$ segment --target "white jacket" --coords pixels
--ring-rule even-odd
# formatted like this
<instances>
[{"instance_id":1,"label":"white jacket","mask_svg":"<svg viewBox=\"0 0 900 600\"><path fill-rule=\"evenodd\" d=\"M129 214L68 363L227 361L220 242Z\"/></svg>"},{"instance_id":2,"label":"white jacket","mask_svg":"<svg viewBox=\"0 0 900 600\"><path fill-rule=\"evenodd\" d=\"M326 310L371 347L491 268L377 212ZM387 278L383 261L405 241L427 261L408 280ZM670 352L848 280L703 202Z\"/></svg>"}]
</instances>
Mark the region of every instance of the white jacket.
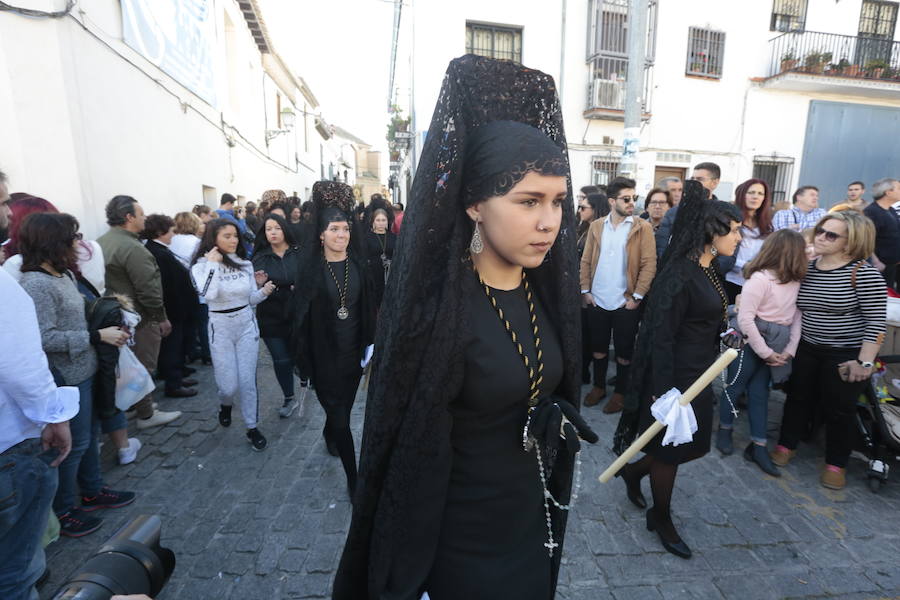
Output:
<instances>
[{"instance_id":1,"label":"white jacket","mask_svg":"<svg viewBox=\"0 0 900 600\"><path fill-rule=\"evenodd\" d=\"M256 285L252 263L239 257L235 254L229 254L231 260L240 265L239 269L230 268L222 263L209 261L205 258L200 258L191 270L195 285L200 295L207 303L210 311L220 311L238 308L248 305L255 306L267 298L263 291Z\"/></svg>"}]
</instances>

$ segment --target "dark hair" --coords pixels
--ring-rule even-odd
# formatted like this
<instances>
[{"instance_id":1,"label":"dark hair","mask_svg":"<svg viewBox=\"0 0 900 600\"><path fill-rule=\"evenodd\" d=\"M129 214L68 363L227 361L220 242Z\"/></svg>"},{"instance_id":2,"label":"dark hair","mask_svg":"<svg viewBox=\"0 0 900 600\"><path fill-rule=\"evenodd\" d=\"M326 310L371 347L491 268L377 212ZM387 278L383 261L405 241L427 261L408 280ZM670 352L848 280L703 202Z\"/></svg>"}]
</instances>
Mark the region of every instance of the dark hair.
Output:
<instances>
[{"instance_id":1,"label":"dark hair","mask_svg":"<svg viewBox=\"0 0 900 600\"><path fill-rule=\"evenodd\" d=\"M756 257L743 267L744 278L749 279L752 274L758 271L767 270L773 271L778 281L783 284L798 281L802 281L806 274L808 265L808 258L806 254L806 241L799 232L786 228L774 232L767 237Z\"/></svg>"},{"instance_id":2,"label":"dark hair","mask_svg":"<svg viewBox=\"0 0 900 600\"><path fill-rule=\"evenodd\" d=\"M397 206L398 206L400 211L405 211L404 203L398 202L394 204Z\"/></svg>"},{"instance_id":3,"label":"dark hair","mask_svg":"<svg viewBox=\"0 0 900 600\"><path fill-rule=\"evenodd\" d=\"M19 253L18 246L18 232L24 219L31 214L40 212L59 213L58 209L50 202L42 198L36 197L26 193L11 193L9 201L7 205L11 212L10 221L7 234L9 241L6 247L6 251L9 256Z\"/></svg>"},{"instance_id":4,"label":"dark hair","mask_svg":"<svg viewBox=\"0 0 900 600\"><path fill-rule=\"evenodd\" d=\"M586 200L593 210L594 214L594 221L598 218L607 216L611 210L606 194L599 192L593 192L586 195Z\"/></svg>"},{"instance_id":5,"label":"dark hair","mask_svg":"<svg viewBox=\"0 0 900 600\"><path fill-rule=\"evenodd\" d=\"M632 189L636 188L636 182L632 179L624 177L615 177L607 186L606 193L609 199L615 200L619 192L624 189Z\"/></svg>"},{"instance_id":6,"label":"dark hair","mask_svg":"<svg viewBox=\"0 0 900 600\"><path fill-rule=\"evenodd\" d=\"M848 185L848 189L850 186L857 185L858 185L865 189L865 184L861 181L854 181L849 184Z\"/></svg>"},{"instance_id":7,"label":"dark hair","mask_svg":"<svg viewBox=\"0 0 900 600\"><path fill-rule=\"evenodd\" d=\"M669 191L660 187L656 187L651 189L646 196L646 200L644 208L645 210L649 210L649 204L653 196L657 194L664 194L668 207L670 208L674 205Z\"/></svg>"},{"instance_id":8,"label":"dark hair","mask_svg":"<svg viewBox=\"0 0 900 600\"><path fill-rule=\"evenodd\" d=\"M219 230L225 227L233 227L239 239L235 253L242 259L246 259L246 251L243 244L240 240L240 232L236 224L231 220L220 218L209 221L206 225L206 229L200 244L195 254L193 261L195 263L208 252L212 249L217 246L216 242ZM226 254L222 251L223 261L224 265L233 269L239 270L240 266L236 263Z\"/></svg>"},{"instance_id":9,"label":"dark hair","mask_svg":"<svg viewBox=\"0 0 900 600\"><path fill-rule=\"evenodd\" d=\"M46 262L56 271L61 273L73 267L76 262L76 251L73 243L78 237L79 222L71 215L63 213L32 213L26 217L19 228L19 251L22 257L21 272L38 271L42 269L41 264Z\"/></svg>"},{"instance_id":10,"label":"dark hair","mask_svg":"<svg viewBox=\"0 0 900 600\"><path fill-rule=\"evenodd\" d=\"M125 195L117 195L110 200L105 207L106 218L108 226L121 226L127 223L127 215L136 216L136 212L135 205L139 203L135 198Z\"/></svg>"},{"instance_id":11,"label":"dark hair","mask_svg":"<svg viewBox=\"0 0 900 600\"><path fill-rule=\"evenodd\" d=\"M140 235L141 238L147 240L154 240L168 233L169 229L175 226L174 220L170 216L159 214L152 214L146 217L144 228Z\"/></svg>"},{"instance_id":12,"label":"dark hair","mask_svg":"<svg viewBox=\"0 0 900 600\"><path fill-rule=\"evenodd\" d=\"M249 215L253 214L257 207L256 203L252 201L248 201L245 206L246 213Z\"/></svg>"},{"instance_id":13,"label":"dark hair","mask_svg":"<svg viewBox=\"0 0 900 600\"><path fill-rule=\"evenodd\" d=\"M805 186L802 186L797 189L792 196L792 200L795 205L797 202L798 196L804 193L809 190L820 191L817 187L809 185Z\"/></svg>"},{"instance_id":14,"label":"dark hair","mask_svg":"<svg viewBox=\"0 0 900 600\"><path fill-rule=\"evenodd\" d=\"M200 216L208 214L212 212L212 209L208 206L202 204L198 204L193 206L192 212L197 215Z\"/></svg>"},{"instance_id":15,"label":"dark hair","mask_svg":"<svg viewBox=\"0 0 900 600\"><path fill-rule=\"evenodd\" d=\"M379 193L375 193L370 196L370 201L379 202L384 202L385 200L384 196Z\"/></svg>"},{"instance_id":16,"label":"dark hair","mask_svg":"<svg viewBox=\"0 0 900 600\"><path fill-rule=\"evenodd\" d=\"M721 171L720 167L716 163L710 162L701 162L695 166L693 170L706 170L711 174L713 179L720 179L721 175Z\"/></svg>"},{"instance_id":17,"label":"dark hair","mask_svg":"<svg viewBox=\"0 0 900 600\"><path fill-rule=\"evenodd\" d=\"M744 219L748 216L748 210L746 206L746 196L751 186L758 184L762 185L764 190L764 197L763 202L755 215L756 222L761 236L766 236L774 230L772 222L773 218L772 201L768 184L763 179L752 178L745 181L738 186L735 191L735 204L741 211Z\"/></svg>"},{"instance_id":18,"label":"dark hair","mask_svg":"<svg viewBox=\"0 0 900 600\"><path fill-rule=\"evenodd\" d=\"M229 193L222 193L220 200L220 206L227 204L232 204L237 202L236 197Z\"/></svg>"},{"instance_id":19,"label":"dark hair","mask_svg":"<svg viewBox=\"0 0 900 600\"><path fill-rule=\"evenodd\" d=\"M731 232L731 222L741 223L742 219L741 211L732 203L719 201L708 200L703 215L703 245L712 243L715 237L726 235ZM702 247L693 250L702 251Z\"/></svg>"},{"instance_id":20,"label":"dark hair","mask_svg":"<svg viewBox=\"0 0 900 600\"><path fill-rule=\"evenodd\" d=\"M296 246L297 242L294 237L292 229L285 219L279 215L270 213L264 217L261 221L260 227L256 236L254 246L254 254L271 246L265 234L265 229L267 221L275 221L279 226L283 233L284 239L288 246L292 247Z\"/></svg>"},{"instance_id":21,"label":"dark hair","mask_svg":"<svg viewBox=\"0 0 900 600\"><path fill-rule=\"evenodd\" d=\"M592 193L596 193L600 191L598 187L594 185L587 185L580 188L580 192L586 196Z\"/></svg>"}]
</instances>

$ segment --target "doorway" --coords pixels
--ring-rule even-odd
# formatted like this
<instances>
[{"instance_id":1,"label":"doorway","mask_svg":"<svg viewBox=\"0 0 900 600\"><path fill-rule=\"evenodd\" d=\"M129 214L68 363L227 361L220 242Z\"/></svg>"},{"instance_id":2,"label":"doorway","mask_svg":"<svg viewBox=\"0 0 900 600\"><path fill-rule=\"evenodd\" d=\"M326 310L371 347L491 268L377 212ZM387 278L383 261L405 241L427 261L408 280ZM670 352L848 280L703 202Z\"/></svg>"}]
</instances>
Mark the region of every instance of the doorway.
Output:
<instances>
[{"instance_id":1,"label":"doorway","mask_svg":"<svg viewBox=\"0 0 900 600\"><path fill-rule=\"evenodd\" d=\"M676 177L683 181L684 181L686 174L686 168L680 167L660 166L656 166L655 169L653 184L654 188L660 180L669 177Z\"/></svg>"}]
</instances>

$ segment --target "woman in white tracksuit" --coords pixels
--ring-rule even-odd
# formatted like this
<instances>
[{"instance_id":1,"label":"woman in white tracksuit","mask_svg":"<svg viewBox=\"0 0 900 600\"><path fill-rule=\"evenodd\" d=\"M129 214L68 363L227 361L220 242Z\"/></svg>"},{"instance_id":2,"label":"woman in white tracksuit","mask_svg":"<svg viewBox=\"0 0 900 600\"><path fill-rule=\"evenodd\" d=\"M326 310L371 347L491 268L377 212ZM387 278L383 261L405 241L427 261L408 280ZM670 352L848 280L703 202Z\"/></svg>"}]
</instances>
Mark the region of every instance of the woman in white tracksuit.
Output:
<instances>
[{"instance_id":1,"label":"woman in white tracksuit","mask_svg":"<svg viewBox=\"0 0 900 600\"><path fill-rule=\"evenodd\" d=\"M208 222L191 271L198 290L209 306L209 342L220 404L218 419L223 428L231 425L231 411L235 398L240 397L241 410L247 429L247 438L254 450L260 451L266 447L267 441L258 428L258 399L256 381L259 335L253 307L266 299L275 289L275 283L260 280L254 272L252 263L248 261L235 224L231 220L218 219Z\"/></svg>"}]
</instances>

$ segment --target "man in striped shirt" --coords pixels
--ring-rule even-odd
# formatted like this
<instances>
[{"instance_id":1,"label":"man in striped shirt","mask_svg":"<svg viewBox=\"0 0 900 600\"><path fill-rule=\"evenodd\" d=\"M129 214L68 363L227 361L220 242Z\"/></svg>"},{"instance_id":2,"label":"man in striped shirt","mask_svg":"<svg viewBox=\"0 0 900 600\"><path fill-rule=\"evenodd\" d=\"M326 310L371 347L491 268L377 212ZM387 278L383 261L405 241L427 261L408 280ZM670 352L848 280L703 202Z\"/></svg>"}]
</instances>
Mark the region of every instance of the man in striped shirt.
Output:
<instances>
[{"instance_id":1,"label":"man in striped shirt","mask_svg":"<svg viewBox=\"0 0 900 600\"><path fill-rule=\"evenodd\" d=\"M790 228L800 232L813 227L827 212L823 209L818 207L819 191L815 186L801 186L793 195L793 208L779 211L774 215L773 226L775 230Z\"/></svg>"}]
</instances>

